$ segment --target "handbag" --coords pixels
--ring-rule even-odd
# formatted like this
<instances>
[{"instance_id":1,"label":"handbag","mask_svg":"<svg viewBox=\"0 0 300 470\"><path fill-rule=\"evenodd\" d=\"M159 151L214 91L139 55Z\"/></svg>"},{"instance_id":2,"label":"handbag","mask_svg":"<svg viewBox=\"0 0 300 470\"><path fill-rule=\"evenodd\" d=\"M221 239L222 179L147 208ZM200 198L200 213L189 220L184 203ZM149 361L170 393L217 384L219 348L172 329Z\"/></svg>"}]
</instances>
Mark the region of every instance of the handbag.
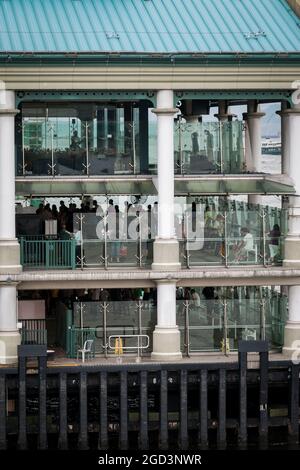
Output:
<instances>
[{"instance_id":1,"label":"handbag","mask_svg":"<svg viewBox=\"0 0 300 470\"><path fill-rule=\"evenodd\" d=\"M120 256L123 257L127 256L128 252L128 249L126 245L122 245L120 249Z\"/></svg>"}]
</instances>

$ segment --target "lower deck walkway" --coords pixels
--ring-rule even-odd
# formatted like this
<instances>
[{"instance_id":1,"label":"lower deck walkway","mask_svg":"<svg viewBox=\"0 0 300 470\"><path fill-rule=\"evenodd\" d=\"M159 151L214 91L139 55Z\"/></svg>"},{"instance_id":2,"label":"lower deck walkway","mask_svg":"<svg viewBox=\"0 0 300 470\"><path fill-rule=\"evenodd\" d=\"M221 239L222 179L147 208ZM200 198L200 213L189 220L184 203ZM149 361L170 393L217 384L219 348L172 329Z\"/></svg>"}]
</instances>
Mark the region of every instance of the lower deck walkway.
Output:
<instances>
[{"instance_id":1,"label":"lower deck walkway","mask_svg":"<svg viewBox=\"0 0 300 470\"><path fill-rule=\"evenodd\" d=\"M106 358L99 355L94 358L85 360L83 364L81 359L76 359L68 358L59 351L53 357L47 360L47 368L64 367L68 368L70 367L79 368L83 366L92 367L97 366L126 365L130 365L139 363L144 364L153 364L153 366L157 366L158 362L156 360L152 360L150 356L141 357L138 362L136 355L125 355L121 356L111 355ZM214 364L218 365L221 364L238 363L238 353L234 352L227 355L216 353L204 353L191 355L191 357L183 357L180 361L168 362L161 362L161 364L191 364ZM248 369L259 369L259 353L248 353L248 360L247 365ZM269 353L269 362L283 362L288 360L288 357L280 353ZM35 368L37 364L36 360L32 361L30 359L27 363L27 366L30 370L30 367ZM2 365L0 368L5 368L8 366ZM12 367L17 367L17 364L9 366Z\"/></svg>"}]
</instances>

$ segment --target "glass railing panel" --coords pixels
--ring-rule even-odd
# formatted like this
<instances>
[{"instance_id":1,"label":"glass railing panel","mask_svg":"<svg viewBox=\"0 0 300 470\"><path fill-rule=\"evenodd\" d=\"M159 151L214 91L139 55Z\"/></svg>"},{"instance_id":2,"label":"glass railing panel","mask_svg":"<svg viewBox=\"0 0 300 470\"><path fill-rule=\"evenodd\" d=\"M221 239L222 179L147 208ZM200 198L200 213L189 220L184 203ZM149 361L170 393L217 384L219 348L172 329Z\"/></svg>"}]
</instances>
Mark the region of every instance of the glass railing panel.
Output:
<instances>
[{"instance_id":1,"label":"glass railing panel","mask_svg":"<svg viewBox=\"0 0 300 470\"><path fill-rule=\"evenodd\" d=\"M264 322L265 336L272 348L272 349L276 349L281 348L284 342L284 328L288 317L287 302L287 297L278 294L271 297L263 299Z\"/></svg>"},{"instance_id":2,"label":"glass railing panel","mask_svg":"<svg viewBox=\"0 0 300 470\"><path fill-rule=\"evenodd\" d=\"M139 256L138 243L134 240L109 240L107 243L107 260L108 266L130 266L134 267L139 265Z\"/></svg>"},{"instance_id":3,"label":"glass railing panel","mask_svg":"<svg viewBox=\"0 0 300 470\"><path fill-rule=\"evenodd\" d=\"M263 258L262 247L263 239L259 237L260 238L255 238L250 234L245 235L247 236L242 236L234 238L226 238L227 252L227 263L230 265L244 265L263 264ZM247 235L251 235L248 238Z\"/></svg>"},{"instance_id":4,"label":"glass railing panel","mask_svg":"<svg viewBox=\"0 0 300 470\"><path fill-rule=\"evenodd\" d=\"M151 133L148 139L148 145L143 141L136 121L129 121L119 120L102 122L100 126L96 118L86 120L68 116L68 109L56 110L57 117L52 109L52 116L36 117L24 117L18 133L17 175L54 175L125 175L154 172L156 168L156 134Z\"/></svg>"},{"instance_id":5,"label":"glass railing panel","mask_svg":"<svg viewBox=\"0 0 300 470\"><path fill-rule=\"evenodd\" d=\"M200 301L187 300L185 301L177 301L177 323L179 327L181 335L181 345L182 351L192 353L208 351L218 351L222 349L223 345L222 340L224 335L223 312L223 307L221 303L213 300L209 301L200 299Z\"/></svg>"},{"instance_id":6,"label":"glass railing panel","mask_svg":"<svg viewBox=\"0 0 300 470\"><path fill-rule=\"evenodd\" d=\"M199 266L204 265L208 266L221 265L225 263L225 258L224 239L220 238L212 238L208 237L206 238L196 238L186 243L186 249L189 262L189 266Z\"/></svg>"},{"instance_id":7,"label":"glass railing panel","mask_svg":"<svg viewBox=\"0 0 300 470\"><path fill-rule=\"evenodd\" d=\"M261 339L262 318L260 301L255 299L239 299L237 300L226 300L225 303L227 323L227 336L229 340L229 346L230 350L238 350L238 340L257 340Z\"/></svg>"},{"instance_id":8,"label":"glass railing panel","mask_svg":"<svg viewBox=\"0 0 300 470\"><path fill-rule=\"evenodd\" d=\"M96 354L115 354L116 336L122 336L123 354L130 353L137 355L136 347L138 343L137 339L137 335L147 335L149 338L149 347L143 349L142 354L149 354L152 350L152 335L156 322L156 306L150 301L137 300L135 301L87 301L74 303L73 308L73 325L72 330L76 332L71 350L74 352L77 347L74 342L80 343L80 332L82 332L82 340L89 334L94 340ZM99 293L100 296L109 296L108 292L102 289ZM142 345L146 345L148 338L141 338Z\"/></svg>"},{"instance_id":9,"label":"glass railing panel","mask_svg":"<svg viewBox=\"0 0 300 470\"><path fill-rule=\"evenodd\" d=\"M197 303L191 302L190 318L189 322L190 332L189 339L190 337L190 352L211 351L217 351L222 350L223 345L222 341L224 328L223 323L223 307L220 302L212 300L210 301L207 300L201 301L199 306Z\"/></svg>"},{"instance_id":10,"label":"glass railing panel","mask_svg":"<svg viewBox=\"0 0 300 470\"><path fill-rule=\"evenodd\" d=\"M243 129L241 121L226 122L198 122L194 123L184 122L180 119L175 123L174 138L174 145L175 171L180 174L225 173L240 173L245 171L244 159L243 136Z\"/></svg>"},{"instance_id":11,"label":"glass railing panel","mask_svg":"<svg viewBox=\"0 0 300 470\"><path fill-rule=\"evenodd\" d=\"M105 245L104 241L97 239L84 239L82 242L82 249L79 247L76 258L76 263L77 267L84 267L88 268L99 267L105 267Z\"/></svg>"},{"instance_id":12,"label":"glass railing panel","mask_svg":"<svg viewBox=\"0 0 300 470\"><path fill-rule=\"evenodd\" d=\"M180 252L180 262L183 267L197 266L240 265L281 265L283 257L284 236L280 225L285 226L286 211L277 209L276 214L277 218L269 216L268 207L260 206L249 209L247 204L242 203L232 204L224 209L221 205L217 207L201 204L195 206L194 212L186 211L182 216L182 229L179 236ZM273 224L277 219L279 223ZM186 238L181 238L183 233Z\"/></svg>"},{"instance_id":13,"label":"glass railing panel","mask_svg":"<svg viewBox=\"0 0 300 470\"><path fill-rule=\"evenodd\" d=\"M74 219L74 229L77 242L77 263L82 267L100 266L105 268L122 266L133 267L150 267L153 257L153 240L148 237L148 233L147 216L145 220L145 234L139 232L140 219L136 217L127 216L123 213L110 212L105 218L102 210L101 216L94 213L75 214Z\"/></svg>"},{"instance_id":14,"label":"glass railing panel","mask_svg":"<svg viewBox=\"0 0 300 470\"><path fill-rule=\"evenodd\" d=\"M210 300L203 299L197 296L193 299L187 300L177 300L177 323L179 327L181 336L181 348L186 354L209 351L219 351L225 353L238 350L238 340L269 340L269 349L277 349L283 346L283 335L287 312L286 299L278 295L270 294L270 299L258 298L247 299L245 298L235 299L217 298Z\"/></svg>"},{"instance_id":15,"label":"glass railing panel","mask_svg":"<svg viewBox=\"0 0 300 470\"><path fill-rule=\"evenodd\" d=\"M89 166L89 173L94 175L117 174L130 174L139 172L139 165L137 135L136 127L134 122L109 121L108 124L107 132L102 134L96 142L95 138L93 145L89 145L87 149L88 162Z\"/></svg>"}]
</instances>

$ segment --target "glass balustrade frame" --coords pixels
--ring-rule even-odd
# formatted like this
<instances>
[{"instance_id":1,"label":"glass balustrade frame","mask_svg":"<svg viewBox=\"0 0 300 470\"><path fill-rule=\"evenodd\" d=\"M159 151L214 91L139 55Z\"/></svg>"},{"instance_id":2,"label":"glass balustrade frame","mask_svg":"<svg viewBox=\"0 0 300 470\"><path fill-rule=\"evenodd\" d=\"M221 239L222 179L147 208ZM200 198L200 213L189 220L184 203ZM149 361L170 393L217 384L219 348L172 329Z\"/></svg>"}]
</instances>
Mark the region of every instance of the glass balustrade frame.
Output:
<instances>
[{"instance_id":1,"label":"glass balustrade frame","mask_svg":"<svg viewBox=\"0 0 300 470\"><path fill-rule=\"evenodd\" d=\"M67 103L51 104L46 103L34 104L31 109L29 103L21 110L22 114L16 121L17 163L17 176L95 176L153 174L157 168L157 149L156 122L151 120L138 107L131 110L130 119L124 108L106 106L99 103ZM180 116L174 121L174 165L176 174L241 174L247 172L245 163L243 137L244 126L242 121L188 123Z\"/></svg>"},{"instance_id":2,"label":"glass balustrade frame","mask_svg":"<svg viewBox=\"0 0 300 470\"><path fill-rule=\"evenodd\" d=\"M226 355L230 352L237 352L238 340L268 340L271 351L279 351L283 344L284 328L287 317L287 298L271 289L260 288L259 297L252 297L255 288L251 287L251 298L229 298L223 295L212 300L176 300L176 307L177 324L181 335L181 351L188 356L199 353L210 352L221 352ZM77 350L81 347L86 339L94 339L96 354L107 356L115 354L115 350L109 347L109 336L124 335L148 335L150 339L150 348L141 354L149 354L152 350L152 337L156 322L156 304L153 300L117 301L98 301L78 301L73 304L73 325L69 328L68 353L69 357L76 357ZM128 339L127 345L133 344L132 339ZM235 293L233 287L230 292Z\"/></svg>"}]
</instances>

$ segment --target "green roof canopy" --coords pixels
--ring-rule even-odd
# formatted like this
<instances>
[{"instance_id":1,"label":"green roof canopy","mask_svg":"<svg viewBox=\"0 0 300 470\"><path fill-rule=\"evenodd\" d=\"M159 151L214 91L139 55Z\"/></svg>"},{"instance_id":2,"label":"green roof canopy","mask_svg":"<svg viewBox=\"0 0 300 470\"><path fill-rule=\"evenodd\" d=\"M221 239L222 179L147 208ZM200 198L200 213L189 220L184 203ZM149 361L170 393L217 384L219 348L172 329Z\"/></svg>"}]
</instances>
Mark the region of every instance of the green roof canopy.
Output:
<instances>
[{"instance_id":1,"label":"green roof canopy","mask_svg":"<svg viewBox=\"0 0 300 470\"><path fill-rule=\"evenodd\" d=\"M0 0L0 53L89 53L152 54L202 53L229 54L241 52L245 53L292 53L300 51L300 37L299 20L285 0Z\"/></svg>"}]
</instances>

